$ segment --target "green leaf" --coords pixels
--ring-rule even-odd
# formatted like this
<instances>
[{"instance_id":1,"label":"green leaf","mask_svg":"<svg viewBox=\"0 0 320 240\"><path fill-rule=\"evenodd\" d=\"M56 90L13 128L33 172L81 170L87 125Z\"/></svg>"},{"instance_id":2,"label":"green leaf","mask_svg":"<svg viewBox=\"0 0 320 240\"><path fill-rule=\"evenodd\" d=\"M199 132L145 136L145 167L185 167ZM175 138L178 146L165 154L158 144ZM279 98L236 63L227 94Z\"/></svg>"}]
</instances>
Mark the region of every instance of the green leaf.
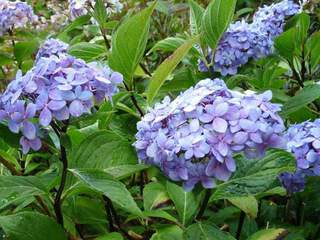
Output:
<instances>
[{"instance_id":1,"label":"green leaf","mask_svg":"<svg viewBox=\"0 0 320 240\"><path fill-rule=\"evenodd\" d=\"M120 26L117 30L112 39L112 52L109 59L109 64L112 69L121 73L122 73L125 79L131 87L134 73L138 65L142 59L145 51L148 38L149 29L150 25L150 18L153 11L155 7L155 2L154 4L135 15L125 20Z\"/></svg>"},{"instance_id":2,"label":"green leaf","mask_svg":"<svg viewBox=\"0 0 320 240\"><path fill-rule=\"evenodd\" d=\"M123 240L123 238L121 234L117 232L114 232L107 234L103 236L101 236L95 239L96 240Z\"/></svg>"},{"instance_id":3,"label":"green leaf","mask_svg":"<svg viewBox=\"0 0 320 240\"><path fill-rule=\"evenodd\" d=\"M15 58L16 58L18 62L21 62L26 59L31 58L31 55L37 51L39 44L35 39L34 41L24 42L19 42L15 44L14 51Z\"/></svg>"},{"instance_id":4,"label":"green leaf","mask_svg":"<svg viewBox=\"0 0 320 240\"><path fill-rule=\"evenodd\" d=\"M168 181L167 184L167 191L171 200L174 202L182 224L185 225L190 222L196 213L199 205L199 201L198 200L193 192L187 192L181 187L175 184Z\"/></svg>"},{"instance_id":5,"label":"green leaf","mask_svg":"<svg viewBox=\"0 0 320 240\"><path fill-rule=\"evenodd\" d=\"M319 66L320 62L320 32L316 32L307 40L306 47L307 51L306 56L310 57L309 58L310 63L311 67L311 72L312 74L316 71Z\"/></svg>"},{"instance_id":6,"label":"green leaf","mask_svg":"<svg viewBox=\"0 0 320 240\"><path fill-rule=\"evenodd\" d=\"M20 136L17 134L12 133L8 128L8 127L0 122L0 133L1 131L0 137L3 141L9 145L14 148L18 148L20 147L19 142Z\"/></svg>"},{"instance_id":7,"label":"green leaf","mask_svg":"<svg viewBox=\"0 0 320 240\"><path fill-rule=\"evenodd\" d=\"M175 225L171 226L170 226L159 229L156 230L158 231L154 234L152 236L150 240L184 240L183 235L183 230L177 226L173 226Z\"/></svg>"},{"instance_id":8,"label":"green leaf","mask_svg":"<svg viewBox=\"0 0 320 240\"><path fill-rule=\"evenodd\" d=\"M104 1L102 0L97 0L95 1L94 12L94 17L95 19L103 29L106 22L107 18L107 13Z\"/></svg>"},{"instance_id":9,"label":"green leaf","mask_svg":"<svg viewBox=\"0 0 320 240\"><path fill-rule=\"evenodd\" d=\"M318 84L314 84L305 87L295 96L289 99L284 105L282 109L282 114L286 116L290 114L311 103L320 97L320 85Z\"/></svg>"},{"instance_id":10,"label":"green leaf","mask_svg":"<svg viewBox=\"0 0 320 240\"><path fill-rule=\"evenodd\" d=\"M73 21L68 25L65 27L63 31L59 34L57 38L62 39L64 38L67 33L68 35L68 33L76 28L77 28L86 24L90 21L91 17L92 16L86 15L84 15L79 17Z\"/></svg>"},{"instance_id":11,"label":"green leaf","mask_svg":"<svg viewBox=\"0 0 320 240\"><path fill-rule=\"evenodd\" d=\"M11 240L43 240L45 235L45 240L67 240L66 234L62 228L58 225L54 219L44 215L34 212L23 212L14 215L0 216L0 225L3 229L5 233L9 238Z\"/></svg>"},{"instance_id":12,"label":"green leaf","mask_svg":"<svg viewBox=\"0 0 320 240\"><path fill-rule=\"evenodd\" d=\"M187 41L185 39L177 37L169 37L167 38L162 40L158 42L149 50L148 54L150 53L158 50L162 50L164 52L173 52ZM192 47L190 51L192 54L192 55L196 56L199 55L199 54L198 50L194 47Z\"/></svg>"},{"instance_id":13,"label":"green leaf","mask_svg":"<svg viewBox=\"0 0 320 240\"><path fill-rule=\"evenodd\" d=\"M105 169L116 166L130 164L136 164L137 162L136 152L132 146L132 142L128 141L128 139L122 136L110 131L99 131L91 135L78 146L75 150L72 155L72 162L70 163L70 167L83 168L88 168Z\"/></svg>"},{"instance_id":14,"label":"green leaf","mask_svg":"<svg viewBox=\"0 0 320 240\"><path fill-rule=\"evenodd\" d=\"M274 240L281 239L285 236L287 235L287 230L279 228L280 229L269 229L261 230L257 232L248 238L247 240Z\"/></svg>"},{"instance_id":15,"label":"green leaf","mask_svg":"<svg viewBox=\"0 0 320 240\"><path fill-rule=\"evenodd\" d=\"M70 172L92 188L97 191L108 197L113 202L126 211L135 215L143 217L143 215L141 211L138 207L131 195L124 184L117 180L116 180L110 175L101 170L93 169L70 169Z\"/></svg>"},{"instance_id":16,"label":"green leaf","mask_svg":"<svg viewBox=\"0 0 320 240\"><path fill-rule=\"evenodd\" d=\"M149 166L141 164L134 165L132 164L130 165L123 165L112 167L105 169L104 170L104 171L112 176L116 179L120 180L128 177L131 176L131 175L146 169L150 167Z\"/></svg>"},{"instance_id":17,"label":"green leaf","mask_svg":"<svg viewBox=\"0 0 320 240\"><path fill-rule=\"evenodd\" d=\"M165 219L172 222L176 223L177 221L177 219L165 211L160 209L156 209L158 210L145 211L144 210L143 215L147 217L158 218Z\"/></svg>"},{"instance_id":18,"label":"green leaf","mask_svg":"<svg viewBox=\"0 0 320 240\"><path fill-rule=\"evenodd\" d=\"M258 209L258 203L255 197L250 195L251 196L238 197L228 198L228 202L229 201L234 205L250 216L251 218L255 218L257 217Z\"/></svg>"},{"instance_id":19,"label":"green leaf","mask_svg":"<svg viewBox=\"0 0 320 240\"><path fill-rule=\"evenodd\" d=\"M230 23L233 18L235 7L237 0L213 0L208 6L204 13L202 21L202 28L204 39L213 51L214 51L219 41L223 34L226 30Z\"/></svg>"},{"instance_id":20,"label":"green leaf","mask_svg":"<svg viewBox=\"0 0 320 240\"><path fill-rule=\"evenodd\" d=\"M294 39L296 38L297 32L296 28L292 28L288 30L275 39L274 44L275 47L281 56L282 56L286 59L291 63L293 60L293 55L295 51L296 45L296 43Z\"/></svg>"},{"instance_id":21,"label":"green leaf","mask_svg":"<svg viewBox=\"0 0 320 240\"><path fill-rule=\"evenodd\" d=\"M0 66L6 65L7 64L11 64L13 61L12 57L8 54L6 53L0 52Z\"/></svg>"},{"instance_id":22,"label":"green leaf","mask_svg":"<svg viewBox=\"0 0 320 240\"><path fill-rule=\"evenodd\" d=\"M189 0L190 12L190 28L192 35L196 35L200 34L202 21L203 14L205 10L199 4L193 0Z\"/></svg>"},{"instance_id":23,"label":"green leaf","mask_svg":"<svg viewBox=\"0 0 320 240\"><path fill-rule=\"evenodd\" d=\"M161 183L155 182L151 182L144 187L143 192L144 209L149 210L156 208L161 204L162 204L168 201L169 199L166 189Z\"/></svg>"},{"instance_id":24,"label":"green leaf","mask_svg":"<svg viewBox=\"0 0 320 240\"><path fill-rule=\"evenodd\" d=\"M70 54L76 57L84 60L88 62L102 57L106 55L106 51L105 47L102 46L97 44L84 42L82 42L71 46L68 50L69 54Z\"/></svg>"},{"instance_id":25,"label":"green leaf","mask_svg":"<svg viewBox=\"0 0 320 240\"><path fill-rule=\"evenodd\" d=\"M261 159L248 160L240 156L237 160L237 165L238 169L234 175L230 180L226 182L216 186L215 190L210 199L210 202L220 199L226 199L232 197L238 197L261 194L266 192L274 187L274 184L277 180L280 173L288 171L291 172L295 170L295 159L293 155L283 150L277 150L274 149L267 151L266 155Z\"/></svg>"},{"instance_id":26,"label":"green leaf","mask_svg":"<svg viewBox=\"0 0 320 240\"><path fill-rule=\"evenodd\" d=\"M194 239L201 240L236 240L230 235L222 231L218 228L215 226L208 223L205 223L199 222L197 223L192 225L188 227L184 234L184 239L187 240L196 240Z\"/></svg>"},{"instance_id":27,"label":"green leaf","mask_svg":"<svg viewBox=\"0 0 320 240\"><path fill-rule=\"evenodd\" d=\"M11 204L18 204L33 196L42 195L46 194L47 190L45 184L43 183L43 179L35 176L0 176L0 209L4 208Z\"/></svg>"},{"instance_id":28,"label":"green leaf","mask_svg":"<svg viewBox=\"0 0 320 240\"><path fill-rule=\"evenodd\" d=\"M193 45L198 41L198 36L187 41L182 45L157 68L152 77L149 84L147 91L147 100L150 105L156 96L159 90L164 83L167 78L180 62L186 55Z\"/></svg>"},{"instance_id":29,"label":"green leaf","mask_svg":"<svg viewBox=\"0 0 320 240\"><path fill-rule=\"evenodd\" d=\"M310 16L304 12L297 16L298 18L297 25L296 23L297 29L297 35L298 39L297 40L299 44L301 44L300 48L301 47L302 47L306 40L308 35L308 31L310 26Z\"/></svg>"}]
</instances>

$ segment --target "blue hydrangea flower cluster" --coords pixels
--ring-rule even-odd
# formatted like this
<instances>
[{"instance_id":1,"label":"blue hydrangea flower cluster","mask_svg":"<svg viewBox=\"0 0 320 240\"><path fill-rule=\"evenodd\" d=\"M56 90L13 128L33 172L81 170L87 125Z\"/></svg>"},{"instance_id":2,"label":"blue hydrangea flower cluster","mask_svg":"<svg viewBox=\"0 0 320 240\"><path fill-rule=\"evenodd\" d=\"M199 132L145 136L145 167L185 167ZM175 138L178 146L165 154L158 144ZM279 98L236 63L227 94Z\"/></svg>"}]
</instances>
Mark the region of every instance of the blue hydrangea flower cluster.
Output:
<instances>
[{"instance_id":1,"label":"blue hydrangea flower cluster","mask_svg":"<svg viewBox=\"0 0 320 240\"><path fill-rule=\"evenodd\" d=\"M123 82L123 76L117 72L113 72L105 66L95 62L87 64L82 60L66 54L60 54L59 56L53 55L49 57L43 57L38 60L33 68L23 76L19 71L15 80L9 84L6 90L0 97L0 121L6 121L10 130L15 133L22 132L22 136L20 142L24 153L27 153L30 149L37 150L41 147L40 134L40 128L49 126L53 120L63 121L73 117L77 117L90 112L95 103L99 103L106 98L110 99L118 90L117 85Z\"/></svg>"},{"instance_id":2,"label":"blue hydrangea flower cluster","mask_svg":"<svg viewBox=\"0 0 320 240\"><path fill-rule=\"evenodd\" d=\"M68 44L61 41L60 40L51 38L51 39L46 40L42 45L38 51L37 55L36 56L36 63L40 58L45 57L49 57L52 55L60 56L58 55L67 53L69 46Z\"/></svg>"},{"instance_id":3,"label":"blue hydrangea flower cluster","mask_svg":"<svg viewBox=\"0 0 320 240\"><path fill-rule=\"evenodd\" d=\"M74 19L83 15L89 14L87 9L88 9L90 5L93 6L95 5L95 0L69 0L70 15L71 19ZM108 14L117 13L121 12L121 11L123 8L123 4L118 0L106 0L105 2L106 10Z\"/></svg>"},{"instance_id":4,"label":"blue hydrangea flower cluster","mask_svg":"<svg viewBox=\"0 0 320 240\"><path fill-rule=\"evenodd\" d=\"M200 181L205 188L214 188L216 179L226 181L237 168L233 157L234 153L244 152L249 158L263 155L267 147L279 147L283 145L283 140L281 134L284 130L283 122L277 113L280 109L280 105L271 103L272 93L268 91L262 94L258 95L251 91L243 93L229 90L221 79L207 79L201 81L195 86L180 94L173 102L167 97L147 113L137 125L138 131L134 145L137 151L138 157L141 162L157 166L171 179L175 181L182 181L185 189L190 190Z\"/></svg>"},{"instance_id":5,"label":"blue hydrangea flower cluster","mask_svg":"<svg viewBox=\"0 0 320 240\"><path fill-rule=\"evenodd\" d=\"M285 173L280 175L280 179L284 187L291 193L302 191L304 189L305 177L308 176L320 176L320 119L318 119L313 122L309 121L294 125L289 128L286 133L285 137L287 141L287 150L292 153L293 153L296 159L297 171L294 173Z\"/></svg>"},{"instance_id":6,"label":"blue hydrangea flower cluster","mask_svg":"<svg viewBox=\"0 0 320 240\"><path fill-rule=\"evenodd\" d=\"M32 7L27 4L28 3L18 1L14 1L14 2L6 0L0 0L0 36L1 36L14 27L16 28L20 28L24 27L28 24L26 23L31 23L37 20L37 16L33 13Z\"/></svg>"},{"instance_id":7,"label":"blue hydrangea flower cluster","mask_svg":"<svg viewBox=\"0 0 320 240\"><path fill-rule=\"evenodd\" d=\"M221 39L214 54L213 66L208 69L207 65L201 59L199 62L199 70L203 72L211 71L212 72L220 72L223 76L228 75L233 75L237 73L238 68L248 62L252 58L260 58L270 54L273 49L273 42L274 38L282 33L285 20L286 17L293 15L300 11L300 6L291 0L283 0L282 2L263 7L258 10L254 16L252 23L248 23L243 20L231 24ZM209 65L212 61L212 52L209 48L208 55L206 58Z\"/></svg>"}]
</instances>

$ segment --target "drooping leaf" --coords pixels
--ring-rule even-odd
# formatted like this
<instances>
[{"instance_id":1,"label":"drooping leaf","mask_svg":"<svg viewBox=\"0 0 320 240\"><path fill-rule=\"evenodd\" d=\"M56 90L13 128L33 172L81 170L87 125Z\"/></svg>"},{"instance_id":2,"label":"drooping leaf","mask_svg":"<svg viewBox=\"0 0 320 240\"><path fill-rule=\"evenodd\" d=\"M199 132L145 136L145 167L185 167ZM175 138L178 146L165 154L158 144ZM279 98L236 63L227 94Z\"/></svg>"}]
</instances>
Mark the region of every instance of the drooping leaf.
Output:
<instances>
[{"instance_id":1,"label":"drooping leaf","mask_svg":"<svg viewBox=\"0 0 320 240\"><path fill-rule=\"evenodd\" d=\"M198 40L198 36L187 41L182 45L157 68L152 77L149 84L147 91L147 99L149 104L151 104L153 100L156 96L159 90L164 83L167 79L167 78L180 62L185 56L192 47Z\"/></svg>"},{"instance_id":2,"label":"drooping leaf","mask_svg":"<svg viewBox=\"0 0 320 240\"><path fill-rule=\"evenodd\" d=\"M287 231L284 229L281 228L277 229L269 229L261 230L257 232L248 238L247 240L274 240L281 239L285 236L287 235Z\"/></svg>"},{"instance_id":3,"label":"drooping leaf","mask_svg":"<svg viewBox=\"0 0 320 240\"><path fill-rule=\"evenodd\" d=\"M320 97L320 85L318 84L314 84L305 87L295 96L289 99L284 105L282 109L282 114L287 116L288 115L311 103Z\"/></svg>"},{"instance_id":4,"label":"drooping leaf","mask_svg":"<svg viewBox=\"0 0 320 240\"><path fill-rule=\"evenodd\" d=\"M267 151L266 156L261 159L248 160L243 157L239 157L237 163L238 168L236 172L232 178L228 181L224 183L217 185L215 190L210 199L210 201L221 199L226 199L232 197L239 197L252 195L256 195L264 193L273 188L274 188L274 184L277 180L280 173L288 171L291 172L295 170L295 159L293 155L283 150L276 150L274 149Z\"/></svg>"},{"instance_id":5,"label":"drooping leaf","mask_svg":"<svg viewBox=\"0 0 320 240\"><path fill-rule=\"evenodd\" d=\"M211 1L204 13L202 21L202 28L204 39L212 50L214 51L219 41L223 34L226 30L233 17L236 3L236 0L215 0Z\"/></svg>"},{"instance_id":6,"label":"drooping leaf","mask_svg":"<svg viewBox=\"0 0 320 240\"><path fill-rule=\"evenodd\" d=\"M150 17L156 4L152 4L151 6L147 8L135 15L125 20L120 26L117 30L112 39L112 52L109 59L109 64L112 69L121 73L122 73L126 81L131 85L131 83L134 73L144 54L148 38L149 29L150 23Z\"/></svg>"},{"instance_id":7,"label":"drooping leaf","mask_svg":"<svg viewBox=\"0 0 320 240\"><path fill-rule=\"evenodd\" d=\"M22 212L14 215L0 216L0 225L4 231L7 236L12 240L43 240L44 238L47 240L67 240L66 234L59 224L58 225L54 219L44 215L34 212Z\"/></svg>"},{"instance_id":8,"label":"drooping leaf","mask_svg":"<svg viewBox=\"0 0 320 240\"><path fill-rule=\"evenodd\" d=\"M111 201L120 207L128 212L133 214L137 216L143 216L142 212L138 207L131 195L124 184L117 180L116 180L110 175L101 170L95 169L70 169L71 173L87 184L93 189L108 197Z\"/></svg>"},{"instance_id":9,"label":"drooping leaf","mask_svg":"<svg viewBox=\"0 0 320 240\"><path fill-rule=\"evenodd\" d=\"M72 45L68 50L69 54L89 62L96 59L100 58L106 55L106 49L102 46L97 44L84 42L83 42Z\"/></svg>"},{"instance_id":10,"label":"drooping leaf","mask_svg":"<svg viewBox=\"0 0 320 240\"><path fill-rule=\"evenodd\" d=\"M173 225L174 226L169 226L158 229L157 228L157 232L153 234L150 240L184 240L183 235L183 230L177 226Z\"/></svg>"},{"instance_id":11,"label":"drooping leaf","mask_svg":"<svg viewBox=\"0 0 320 240\"><path fill-rule=\"evenodd\" d=\"M231 235L220 230L220 229L215 226L208 223L206 223L198 222L188 227L184 234L184 239L187 240L196 240L194 239L201 240L236 240Z\"/></svg>"},{"instance_id":12,"label":"drooping leaf","mask_svg":"<svg viewBox=\"0 0 320 240\"><path fill-rule=\"evenodd\" d=\"M167 202L169 199L165 186L164 186L160 183L155 182L151 182L144 187L143 191L144 205L144 209L149 210L150 210L157 207L161 204Z\"/></svg>"},{"instance_id":13,"label":"drooping leaf","mask_svg":"<svg viewBox=\"0 0 320 240\"><path fill-rule=\"evenodd\" d=\"M199 205L199 199L195 196L194 192L187 192L181 187L175 184L168 181L167 184L167 188L168 194L170 198L174 203L176 207L178 213L182 224L185 225L190 222L196 213Z\"/></svg>"},{"instance_id":14,"label":"drooping leaf","mask_svg":"<svg viewBox=\"0 0 320 240\"><path fill-rule=\"evenodd\" d=\"M228 198L228 202L229 201L234 205L236 206L252 218L256 218L257 217L258 209L258 203L255 197L251 195L247 196L241 197L236 197Z\"/></svg>"},{"instance_id":15,"label":"drooping leaf","mask_svg":"<svg viewBox=\"0 0 320 240\"><path fill-rule=\"evenodd\" d=\"M43 195L47 193L46 186L41 178L34 176L0 176L0 210L7 206L14 203L17 204L29 198L33 199L32 196Z\"/></svg>"}]
</instances>

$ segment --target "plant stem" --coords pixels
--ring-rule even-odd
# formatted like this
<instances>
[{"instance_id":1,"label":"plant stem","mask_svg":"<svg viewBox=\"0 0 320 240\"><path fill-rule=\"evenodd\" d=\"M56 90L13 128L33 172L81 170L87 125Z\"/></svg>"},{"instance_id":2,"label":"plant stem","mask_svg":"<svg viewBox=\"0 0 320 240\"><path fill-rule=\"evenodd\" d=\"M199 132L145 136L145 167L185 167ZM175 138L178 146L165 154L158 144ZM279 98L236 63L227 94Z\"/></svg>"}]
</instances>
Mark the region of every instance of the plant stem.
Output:
<instances>
[{"instance_id":1,"label":"plant stem","mask_svg":"<svg viewBox=\"0 0 320 240\"><path fill-rule=\"evenodd\" d=\"M141 117L145 116L144 115L143 111L142 110L138 104L138 103L134 95L130 90L127 84L124 82L124 85L127 91L130 93L130 97L133 104L138 111Z\"/></svg>"},{"instance_id":2,"label":"plant stem","mask_svg":"<svg viewBox=\"0 0 320 240\"><path fill-rule=\"evenodd\" d=\"M60 159L63 165L62 171L61 182L54 200L54 209L57 221L62 227L64 222L61 206L62 204L61 197L65 186L67 174L68 164L66 150L64 146L63 147L60 140L60 142L61 154Z\"/></svg>"},{"instance_id":3,"label":"plant stem","mask_svg":"<svg viewBox=\"0 0 320 240\"><path fill-rule=\"evenodd\" d=\"M19 176L22 175L19 171L17 171L14 165L1 157L0 158L0 163L4 165L11 173L13 175Z\"/></svg>"},{"instance_id":4,"label":"plant stem","mask_svg":"<svg viewBox=\"0 0 320 240\"><path fill-rule=\"evenodd\" d=\"M240 214L238 226L236 234L236 239L239 240L240 238L243 225L244 224L245 214L242 210Z\"/></svg>"},{"instance_id":5,"label":"plant stem","mask_svg":"<svg viewBox=\"0 0 320 240\"><path fill-rule=\"evenodd\" d=\"M206 189L205 191L205 195L199 211L196 217L196 219L200 219L203 215L204 213L210 198L211 194L211 189Z\"/></svg>"},{"instance_id":6,"label":"plant stem","mask_svg":"<svg viewBox=\"0 0 320 240\"><path fill-rule=\"evenodd\" d=\"M114 224L113 222L112 211L110 205L112 205L112 203L110 199L106 196L103 195L104 205L105 210L107 214L108 224L109 222L109 227L108 227L110 232L114 232L115 230Z\"/></svg>"}]
</instances>

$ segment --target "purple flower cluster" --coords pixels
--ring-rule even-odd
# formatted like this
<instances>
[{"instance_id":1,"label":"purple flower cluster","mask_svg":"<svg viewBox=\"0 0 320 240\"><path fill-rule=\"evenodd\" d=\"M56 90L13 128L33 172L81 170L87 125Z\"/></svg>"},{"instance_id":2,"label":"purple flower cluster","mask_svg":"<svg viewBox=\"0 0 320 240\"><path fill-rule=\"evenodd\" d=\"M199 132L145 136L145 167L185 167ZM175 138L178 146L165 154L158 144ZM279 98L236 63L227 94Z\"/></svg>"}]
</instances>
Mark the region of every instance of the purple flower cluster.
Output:
<instances>
[{"instance_id":1,"label":"purple flower cluster","mask_svg":"<svg viewBox=\"0 0 320 240\"><path fill-rule=\"evenodd\" d=\"M291 0L283 0L282 2L263 7L258 10L254 16L251 24L244 21L238 21L230 25L229 27L221 39L214 54L213 66L209 67L211 72L219 72L223 75L233 75L237 73L238 68L248 62L252 58L260 58L270 54L272 51L274 38L282 33L285 20L285 18L299 12L300 6ZM209 71L207 65L203 61L199 61L199 70L203 72ZM208 51L207 62L210 64L212 60L212 52L210 48Z\"/></svg>"},{"instance_id":2,"label":"purple flower cluster","mask_svg":"<svg viewBox=\"0 0 320 240\"><path fill-rule=\"evenodd\" d=\"M6 0L0 0L0 36L6 33L6 32L14 27L17 28L26 27L27 23L31 23L37 20L37 16L33 13L32 7L27 4L28 3L18 1L14 1L14 2Z\"/></svg>"},{"instance_id":3,"label":"purple flower cluster","mask_svg":"<svg viewBox=\"0 0 320 240\"><path fill-rule=\"evenodd\" d=\"M229 90L221 79L212 80L206 79L182 93L173 102L167 97L147 113L137 125L138 132L136 136L137 141L134 143L140 162L157 166L171 179L175 181L182 181L186 190L190 190L200 181L205 188L214 188L216 179L226 181L236 169L235 162L233 158L234 153L244 152L249 157L254 157L262 155L267 147L280 147L283 143L281 134L284 130L283 122L277 113L280 109L279 105L270 103L273 94L269 91L259 95L249 91L242 93Z\"/></svg>"},{"instance_id":4,"label":"purple flower cluster","mask_svg":"<svg viewBox=\"0 0 320 240\"><path fill-rule=\"evenodd\" d=\"M25 154L31 149L38 150L41 146L40 136L39 127L48 127L53 120L63 121L72 117L77 117L90 112L95 103L101 101L107 97L110 99L118 90L117 85L124 81L121 73L113 72L108 68L98 63L92 63L86 64L83 60L75 58L66 54L61 54L58 56L42 57L37 61L35 66L23 76L18 72L16 79L9 84L6 90L0 97L0 121L7 121L10 130L16 133L21 132L23 135L20 141Z\"/></svg>"},{"instance_id":5,"label":"purple flower cluster","mask_svg":"<svg viewBox=\"0 0 320 240\"><path fill-rule=\"evenodd\" d=\"M287 141L287 150L292 153L293 153L296 159L297 171L294 173L285 173L280 175L280 179L283 185L290 193L302 191L304 187L305 176L320 176L320 119L313 122L305 122L291 126L287 131L285 137Z\"/></svg>"},{"instance_id":6,"label":"purple flower cluster","mask_svg":"<svg viewBox=\"0 0 320 240\"><path fill-rule=\"evenodd\" d=\"M90 5L93 6L95 5L95 0L69 0L70 15L71 19L74 19L80 16L88 14L88 9ZM106 10L108 14L117 13L121 12L123 5L119 0L105 0L105 2Z\"/></svg>"},{"instance_id":7,"label":"purple flower cluster","mask_svg":"<svg viewBox=\"0 0 320 240\"><path fill-rule=\"evenodd\" d=\"M67 53L67 52L69 45L57 39L55 39L51 38L51 39L46 40L42 45L38 51L37 55L36 56L36 61L35 59L36 63L40 58L44 57L48 58L52 55L60 56L58 55L63 54Z\"/></svg>"}]
</instances>

